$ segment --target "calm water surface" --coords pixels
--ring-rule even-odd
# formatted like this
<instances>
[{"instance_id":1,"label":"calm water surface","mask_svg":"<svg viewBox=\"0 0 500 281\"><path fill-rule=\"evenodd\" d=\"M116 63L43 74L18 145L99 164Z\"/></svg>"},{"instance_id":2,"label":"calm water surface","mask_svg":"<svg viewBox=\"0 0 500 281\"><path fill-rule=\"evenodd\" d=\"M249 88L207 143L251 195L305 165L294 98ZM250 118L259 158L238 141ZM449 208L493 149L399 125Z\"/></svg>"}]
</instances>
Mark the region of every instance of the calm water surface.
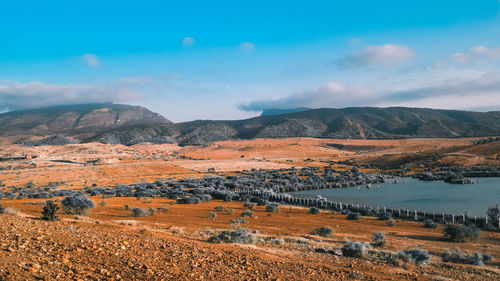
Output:
<instances>
[{"instance_id":1,"label":"calm water surface","mask_svg":"<svg viewBox=\"0 0 500 281\"><path fill-rule=\"evenodd\" d=\"M359 189L355 187L347 188L316 190L295 192L289 193L298 197L314 197L320 195L336 202L352 203L369 206L376 206L392 208L403 208L440 213L447 213L462 214L467 210L469 215L485 216L488 206L500 204L500 178L496 178L473 178L474 184L461 185L449 184L442 181L438 181L426 182L411 178L401 178L397 184L387 183L376 185L372 185L371 190L362 185Z\"/></svg>"}]
</instances>

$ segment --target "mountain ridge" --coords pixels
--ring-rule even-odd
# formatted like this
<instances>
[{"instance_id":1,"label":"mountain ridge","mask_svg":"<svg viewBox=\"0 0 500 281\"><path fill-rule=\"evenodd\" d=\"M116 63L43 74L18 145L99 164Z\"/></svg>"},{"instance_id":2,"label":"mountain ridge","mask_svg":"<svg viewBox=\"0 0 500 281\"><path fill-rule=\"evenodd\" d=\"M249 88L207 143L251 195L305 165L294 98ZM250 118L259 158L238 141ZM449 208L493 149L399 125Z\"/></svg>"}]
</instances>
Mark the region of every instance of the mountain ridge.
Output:
<instances>
[{"instance_id":1,"label":"mountain ridge","mask_svg":"<svg viewBox=\"0 0 500 281\"><path fill-rule=\"evenodd\" d=\"M356 139L432 138L480 137L500 136L500 111L480 112L423 108L395 107L382 108L374 107L351 107L338 109L328 108L311 109L283 114L260 116L239 120L202 120L174 123L157 113L152 112L143 107L117 104L89 104L85 105L63 106L0 114L0 136L24 135L28 136L43 136L64 135L82 142L97 142L131 145L142 142L165 143L177 142L181 145L206 145L215 141L238 139L302 137Z\"/></svg>"}]
</instances>

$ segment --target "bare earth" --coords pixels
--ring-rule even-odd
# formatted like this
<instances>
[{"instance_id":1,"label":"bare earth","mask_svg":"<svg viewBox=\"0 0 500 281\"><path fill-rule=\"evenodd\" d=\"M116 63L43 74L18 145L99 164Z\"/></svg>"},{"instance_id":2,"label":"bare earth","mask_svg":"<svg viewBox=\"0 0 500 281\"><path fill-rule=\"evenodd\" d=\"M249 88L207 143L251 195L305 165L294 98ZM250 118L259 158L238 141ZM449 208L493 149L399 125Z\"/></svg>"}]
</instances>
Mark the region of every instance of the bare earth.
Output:
<instances>
[{"instance_id":1,"label":"bare earth","mask_svg":"<svg viewBox=\"0 0 500 281\"><path fill-rule=\"evenodd\" d=\"M208 237L217 231L236 227L230 220L238 218L245 209L242 202L223 202L216 200L195 205L183 205L167 199L103 198L91 197L97 206L88 217L76 217L60 213L63 221L49 222L39 220L42 206L25 203L44 203L41 199L2 200L3 208L9 207L20 211L17 215L0 215L0 280L289 280L352 280L359 273L363 273L359 280L500 280L500 232L483 232L479 241L470 243L453 243L442 239L442 226L435 229L424 228L421 223L398 221L393 227L375 218L363 217L360 222L347 220L345 215L322 212L316 215L309 214L308 209L282 206L279 213L270 216L260 205L254 210L254 218L247 218L248 223L242 226L258 231L257 238L262 238L254 245L207 243ZM478 164L500 166L498 142L471 147L472 139L347 140L292 138L218 142L206 147L179 147L175 145L137 145L129 147L119 145L87 144L61 146L27 147L7 144L0 146L0 157L27 156L32 159L0 161L0 181L7 186L22 186L32 181L36 186L59 182L59 188L79 189L94 184L101 187L170 178L199 177L209 174L236 174L245 169L273 169L310 166L325 166L327 161L355 160L361 163L397 163L411 156L415 158L415 170L419 168L419 159L438 154L437 162L469 166ZM340 249L346 239L370 243L372 234L385 231L388 243L383 249L376 249L365 259L343 257L339 255L315 252L316 248ZM464 265L443 262L437 257L444 249L458 247L465 253L483 252L494 255L494 263L486 266ZM395 265L376 257L386 251L394 252L420 246L433 254L430 265L399 264ZM142 218L131 217L131 211L124 209L125 205L144 208L168 207L168 212L157 211L155 215ZM332 238L320 238L310 234L313 229L330 225L336 232ZM208 218L218 204L234 210L233 214L219 212L216 218ZM338 149L327 144L354 145L354 149ZM281 243L272 243L272 238L283 239ZM368 151L361 146L373 146ZM342 170L343 164L334 164ZM104 200L107 206L99 205Z\"/></svg>"}]
</instances>

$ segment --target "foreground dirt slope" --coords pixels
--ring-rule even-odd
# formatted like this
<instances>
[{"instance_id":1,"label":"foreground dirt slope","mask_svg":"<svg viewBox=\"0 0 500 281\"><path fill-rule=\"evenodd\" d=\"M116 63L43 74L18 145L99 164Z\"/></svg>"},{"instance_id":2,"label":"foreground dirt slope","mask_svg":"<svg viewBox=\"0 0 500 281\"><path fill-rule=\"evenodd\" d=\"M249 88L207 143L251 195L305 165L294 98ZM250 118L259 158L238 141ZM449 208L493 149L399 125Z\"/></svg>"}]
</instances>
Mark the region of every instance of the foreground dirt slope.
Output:
<instances>
[{"instance_id":1,"label":"foreground dirt slope","mask_svg":"<svg viewBox=\"0 0 500 281\"><path fill-rule=\"evenodd\" d=\"M102 280L227 280L306 280L345 280L350 271L347 267L338 265L327 260L331 257L321 257L317 260L306 255L302 257L264 251L257 249L232 245L211 245L204 242L183 239L175 236L142 229L138 230L114 226L64 222L50 223L31 219L0 216L1 241L2 251L0 255L1 270L0 275L4 280L85 280L91 279ZM357 270L374 268L367 265L358 266L354 260ZM380 276L370 278L368 274L368 280L387 279ZM398 274L398 280L412 280Z\"/></svg>"},{"instance_id":2,"label":"foreground dirt slope","mask_svg":"<svg viewBox=\"0 0 500 281\"><path fill-rule=\"evenodd\" d=\"M258 206L254 211L254 218L247 218L248 224L236 225L230 222L239 217L245 209L242 202L226 202L216 201L194 205L174 204L174 200L162 199L137 200L133 198L111 198L105 199L93 197L97 206L88 217L77 217L61 214L63 220L59 222L46 222L38 219L42 206L25 203L38 203L44 200L3 200L3 206L21 210L18 216L0 215L0 276L5 280L236 280L354 280L350 277L362 274L361 280L498 280L500 276L500 265L497 260L492 265L480 266L443 263L438 256L444 249L458 247L465 253L479 252L492 254L497 259L500 255L500 233L484 232L480 240L472 243L453 243L442 239L442 228L434 229L423 228L421 223L399 221L393 226L388 226L385 221L367 217L358 222L346 220L345 215L322 212L316 215L309 214L306 208L281 207L280 212L269 216L264 206ZM374 249L374 254L364 259L352 258L316 252L316 248L331 248L339 250L346 240L368 242L375 232L385 232L389 244L382 249ZM234 228L239 226L258 231L256 245L224 244L213 244L206 241L217 230ZM432 253L431 264L422 266L411 264L394 265L377 256L386 251L396 252L400 250L421 247ZM125 210L123 203L132 207L151 208L168 207L168 212L157 211L155 215L139 218L131 216L131 210ZM312 230L325 225L333 226L336 234L330 238L321 238L310 234ZM209 219L209 214L221 204L235 213L218 212L217 218ZM274 239L281 239L281 243L273 243ZM101 206L102 201L108 202L105 206Z\"/></svg>"}]
</instances>

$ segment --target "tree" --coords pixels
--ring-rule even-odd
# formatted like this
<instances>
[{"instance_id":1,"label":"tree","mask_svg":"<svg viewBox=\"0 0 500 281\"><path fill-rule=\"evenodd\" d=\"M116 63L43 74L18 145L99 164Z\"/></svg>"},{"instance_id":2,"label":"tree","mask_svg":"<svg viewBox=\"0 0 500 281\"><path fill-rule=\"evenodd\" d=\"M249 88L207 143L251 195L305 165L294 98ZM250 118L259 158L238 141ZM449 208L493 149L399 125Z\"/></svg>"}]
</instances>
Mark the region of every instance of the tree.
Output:
<instances>
[{"instance_id":1,"label":"tree","mask_svg":"<svg viewBox=\"0 0 500 281\"><path fill-rule=\"evenodd\" d=\"M42 214L42 218L43 220L52 221L59 221L60 219L58 215L56 214L57 212L60 208L54 201L48 200L43 208Z\"/></svg>"}]
</instances>

